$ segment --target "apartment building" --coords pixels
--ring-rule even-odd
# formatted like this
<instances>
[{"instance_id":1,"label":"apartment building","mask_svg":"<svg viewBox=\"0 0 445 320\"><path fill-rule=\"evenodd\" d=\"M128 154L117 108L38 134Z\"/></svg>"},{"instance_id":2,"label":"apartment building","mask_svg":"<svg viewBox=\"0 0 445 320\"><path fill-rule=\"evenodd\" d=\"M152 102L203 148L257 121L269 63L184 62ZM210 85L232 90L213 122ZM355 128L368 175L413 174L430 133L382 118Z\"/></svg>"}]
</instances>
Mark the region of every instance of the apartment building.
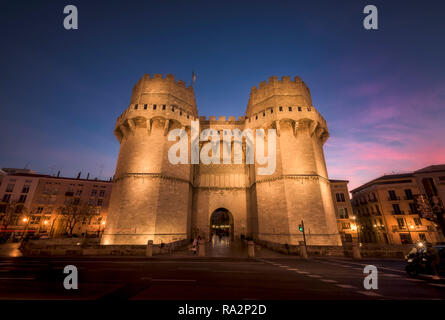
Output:
<instances>
[{"instance_id":1,"label":"apartment building","mask_svg":"<svg viewBox=\"0 0 445 320\"><path fill-rule=\"evenodd\" d=\"M60 236L67 233L79 236L91 234L99 235L104 229L112 183L111 181L85 179L43 175L32 172L20 172L5 175L0 186L0 217L1 235L2 239L20 237L24 235L34 234L52 236Z\"/></svg>"},{"instance_id":2,"label":"apartment building","mask_svg":"<svg viewBox=\"0 0 445 320\"><path fill-rule=\"evenodd\" d=\"M368 243L401 244L409 244L419 241L426 241L434 243L440 241L437 225L433 222L421 217L415 199L421 193L416 179L413 173L408 173L404 174L397 174L385 175L369 182L353 190L352 191L353 205L358 221L359 234L361 242Z\"/></svg>"},{"instance_id":3,"label":"apartment building","mask_svg":"<svg viewBox=\"0 0 445 320\"><path fill-rule=\"evenodd\" d=\"M338 229L343 243L350 243L357 240L358 236L356 217L354 215L349 194L348 185L349 181L345 180L330 180L331 189L335 210L337 222Z\"/></svg>"}]
</instances>

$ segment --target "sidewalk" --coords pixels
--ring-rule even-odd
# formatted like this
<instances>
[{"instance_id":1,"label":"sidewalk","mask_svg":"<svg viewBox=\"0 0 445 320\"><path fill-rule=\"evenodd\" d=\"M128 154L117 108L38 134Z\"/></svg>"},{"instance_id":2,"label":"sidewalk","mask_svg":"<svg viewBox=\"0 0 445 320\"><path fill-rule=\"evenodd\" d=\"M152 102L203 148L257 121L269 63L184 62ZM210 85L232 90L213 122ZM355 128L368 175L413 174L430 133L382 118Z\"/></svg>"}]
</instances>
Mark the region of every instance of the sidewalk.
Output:
<instances>
[{"instance_id":1,"label":"sidewalk","mask_svg":"<svg viewBox=\"0 0 445 320\"><path fill-rule=\"evenodd\" d=\"M0 257L20 257L23 255L22 254L19 249L20 243L21 242L16 242L18 243L10 243L0 244Z\"/></svg>"},{"instance_id":2,"label":"sidewalk","mask_svg":"<svg viewBox=\"0 0 445 320\"><path fill-rule=\"evenodd\" d=\"M220 240L218 237L214 237L211 241L206 243L205 250L205 258L228 258L241 259L248 258L248 244L240 240L231 240L228 238L222 237ZM258 245L255 245L255 258L289 258L289 256L279 253ZM197 252L195 255L191 250L187 249L185 250L177 251L169 254L163 255L163 257L180 258L192 258L198 256Z\"/></svg>"}]
</instances>

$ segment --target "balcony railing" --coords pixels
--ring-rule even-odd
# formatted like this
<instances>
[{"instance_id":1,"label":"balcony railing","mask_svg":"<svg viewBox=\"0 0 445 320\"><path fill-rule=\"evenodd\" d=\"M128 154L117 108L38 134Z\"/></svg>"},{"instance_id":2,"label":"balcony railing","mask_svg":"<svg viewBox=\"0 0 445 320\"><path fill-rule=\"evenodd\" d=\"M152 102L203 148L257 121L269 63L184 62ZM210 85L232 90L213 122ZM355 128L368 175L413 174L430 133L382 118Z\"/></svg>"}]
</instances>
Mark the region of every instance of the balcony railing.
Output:
<instances>
[{"instance_id":1,"label":"balcony railing","mask_svg":"<svg viewBox=\"0 0 445 320\"><path fill-rule=\"evenodd\" d=\"M421 225L415 226L413 225L408 228L406 225L404 226L393 225L391 229L392 229L392 232L433 232L435 231L433 227L431 226L425 226Z\"/></svg>"},{"instance_id":2,"label":"balcony railing","mask_svg":"<svg viewBox=\"0 0 445 320\"><path fill-rule=\"evenodd\" d=\"M387 198L389 202L390 201L399 201L400 199L400 197L398 196L392 196L394 197L389 197Z\"/></svg>"},{"instance_id":3,"label":"balcony railing","mask_svg":"<svg viewBox=\"0 0 445 320\"><path fill-rule=\"evenodd\" d=\"M402 210L398 211L392 211L390 212L394 215L404 215L404 211Z\"/></svg>"}]
</instances>

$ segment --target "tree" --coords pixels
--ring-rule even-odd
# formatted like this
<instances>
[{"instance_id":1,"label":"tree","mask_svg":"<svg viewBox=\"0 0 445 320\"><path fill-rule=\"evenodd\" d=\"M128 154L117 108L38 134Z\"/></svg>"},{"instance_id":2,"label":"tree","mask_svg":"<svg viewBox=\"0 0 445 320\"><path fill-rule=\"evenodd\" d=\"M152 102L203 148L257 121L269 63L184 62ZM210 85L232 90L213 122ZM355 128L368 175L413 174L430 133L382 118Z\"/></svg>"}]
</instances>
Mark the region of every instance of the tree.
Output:
<instances>
[{"instance_id":1,"label":"tree","mask_svg":"<svg viewBox=\"0 0 445 320\"><path fill-rule=\"evenodd\" d=\"M12 224L16 216L24 213L26 214L27 213L27 209L24 205L23 203L16 201L13 201L9 202L2 202L1 204L4 212L0 213L0 217L2 233L2 238L9 238L9 236L6 236L7 234L8 227Z\"/></svg>"},{"instance_id":2,"label":"tree","mask_svg":"<svg viewBox=\"0 0 445 320\"><path fill-rule=\"evenodd\" d=\"M65 224L65 230L68 235L71 236L73 235L73 232L77 224L82 222L85 219L90 219L94 214L95 216L94 206L89 205L85 203L74 204L72 203L67 203L67 204L58 208L58 213L61 217Z\"/></svg>"}]
</instances>

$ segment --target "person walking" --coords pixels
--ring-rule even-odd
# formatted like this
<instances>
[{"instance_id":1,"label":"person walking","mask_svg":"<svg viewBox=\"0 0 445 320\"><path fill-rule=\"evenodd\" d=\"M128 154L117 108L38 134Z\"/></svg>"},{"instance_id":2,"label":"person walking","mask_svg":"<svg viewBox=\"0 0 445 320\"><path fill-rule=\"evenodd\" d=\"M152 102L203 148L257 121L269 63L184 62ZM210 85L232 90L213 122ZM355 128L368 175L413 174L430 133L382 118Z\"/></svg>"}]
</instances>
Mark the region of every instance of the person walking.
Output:
<instances>
[{"instance_id":1,"label":"person walking","mask_svg":"<svg viewBox=\"0 0 445 320\"><path fill-rule=\"evenodd\" d=\"M195 237L192 244L192 250L195 255L197 253L198 245L198 239L199 238Z\"/></svg>"}]
</instances>

